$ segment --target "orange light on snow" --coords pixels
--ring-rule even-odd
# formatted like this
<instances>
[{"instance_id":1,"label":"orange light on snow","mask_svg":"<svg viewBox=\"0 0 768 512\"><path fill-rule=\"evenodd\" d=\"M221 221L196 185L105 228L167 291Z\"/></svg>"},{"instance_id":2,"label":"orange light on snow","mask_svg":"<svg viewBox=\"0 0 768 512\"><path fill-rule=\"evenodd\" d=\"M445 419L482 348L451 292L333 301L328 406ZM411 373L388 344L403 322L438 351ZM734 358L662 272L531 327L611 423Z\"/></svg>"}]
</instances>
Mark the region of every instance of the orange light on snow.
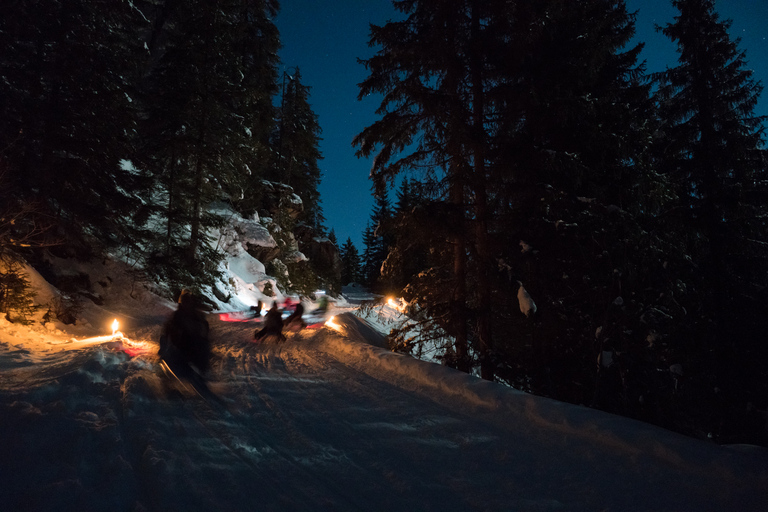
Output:
<instances>
[{"instance_id":1,"label":"orange light on snow","mask_svg":"<svg viewBox=\"0 0 768 512\"><path fill-rule=\"evenodd\" d=\"M405 313L405 307L402 302L402 299L397 299L397 301L396 302L394 298L390 298L387 300L387 304L394 309L401 313Z\"/></svg>"},{"instance_id":2,"label":"orange light on snow","mask_svg":"<svg viewBox=\"0 0 768 512\"><path fill-rule=\"evenodd\" d=\"M341 326L335 322L334 323L335 316L334 316L330 318L325 322L325 325L337 331L341 331Z\"/></svg>"}]
</instances>

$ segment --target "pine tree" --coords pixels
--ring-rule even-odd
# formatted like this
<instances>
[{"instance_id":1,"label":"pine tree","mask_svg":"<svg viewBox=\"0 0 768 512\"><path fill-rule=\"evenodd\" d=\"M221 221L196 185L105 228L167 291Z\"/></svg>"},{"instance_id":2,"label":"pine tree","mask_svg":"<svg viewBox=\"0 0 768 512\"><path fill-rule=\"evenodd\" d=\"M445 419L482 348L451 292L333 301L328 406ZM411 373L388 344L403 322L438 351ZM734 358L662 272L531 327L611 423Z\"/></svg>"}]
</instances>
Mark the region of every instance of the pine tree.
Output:
<instances>
[{"instance_id":1,"label":"pine tree","mask_svg":"<svg viewBox=\"0 0 768 512\"><path fill-rule=\"evenodd\" d=\"M387 192L375 196L373 210L369 221L363 234L363 241L365 246L363 258L362 279L369 288L382 292L391 292L386 281L382 276L381 269L383 263L387 257L393 238L391 227L392 211Z\"/></svg>"},{"instance_id":2,"label":"pine tree","mask_svg":"<svg viewBox=\"0 0 768 512\"><path fill-rule=\"evenodd\" d=\"M34 304L35 291L32 287L22 265L22 261L10 253L0 251L0 312L6 320L13 322L17 321L23 324L31 323L30 316L40 307Z\"/></svg>"},{"instance_id":3,"label":"pine tree","mask_svg":"<svg viewBox=\"0 0 768 512\"><path fill-rule=\"evenodd\" d=\"M322 157L319 148L322 132L316 115L309 104L310 88L302 83L300 69L294 68L292 74L284 73L284 82L281 102L277 148L278 162L274 169L279 173L272 178L291 186L302 200L304 208L301 218L320 235L324 232L324 221L318 188L321 180L321 172L318 164Z\"/></svg>"},{"instance_id":4,"label":"pine tree","mask_svg":"<svg viewBox=\"0 0 768 512\"><path fill-rule=\"evenodd\" d=\"M276 2L257 0L244 2L234 1L217 3L197 2L182 7L166 1L156 14L152 60L143 87L143 106L147 113L143 128L145 165L153 171L163 193L161 215L166 221L165 236L157 241L153 264L172 282L195 280L207 282L214 278L218 257L208 242L207 231L221 222L207 210L211 202L227 198L246 212L255 209L256 184L261 185L259 174L269 159L267 145L272 109L268 100L275 89L275 50L278 46L277 33L269 18L276 10Z\"/></svg>"},{"instance_id":5,"label":"pine tree","mask_svg":"<svg viewBox=\"0 0 768 512\"><path fill-rule=\"evenodd\" d=\"M331 241L334 246L338 247L338 243L336 235L334 229L331 229L328 235L328 239Z\"/></svg>"},{"instance_id":6,"label":"pine tree","mask_svg":"<svg viewBox=\"0 0 768 512\"><path fill-rule=\"evenodd\" d=\"M4 6L0 27L0 41L4 49L1 58L5 78L0 83L0 143L12 186L27 200L34 201L54 218L73 244L81 236L83 228L105 245L126 244L131 219L141 205L138 195L147 188L140 175L121 166L120 160L130 155L131 136L135 128L132 86L137 77L140 47L137 35L145 26L143 16L126 2L50 2L42 12L37 2L21 0Z\"/></svg>"},{"instance_id":7,"label":"pine tree","mask_svg":"<svg viewBox=\"0 0 768 512\"><path fill-rule=\"evenodd\" d=\"M428 250L434 255L445 255L449 247L453 249L452 285L442 278L433 280L445 287L442 295L434 288L414 296L451 296L449 333L456 337L456 354L460 367L467 368L466 339L480 362L482 377L492 379L500 367L508 368L504 380L520 382L543 363L534 357L526 369L506 354L508 341L532 337L531 324L507 318L513 300L517 306L516 280L547 276L546 282L528 284L565 294L565 286L551 277L564 271L533 275L534 263L515 253L521 239L535 235L548 252L564 269L566 261L584 257L574 248L561 245L561 233L550 229L563 221L544 208L542 183L555 192L553 199L568 197L568 204L557 201L569 216L588 210L589 200L609 201L631 213L650 210L635 199L644 181L663 190L663 181L648 171L649 156L644 152L651 136L653 107L637 61L640 46L623 51L633 34L633 19L621 0L572 1L395 2L408 19L372 29L372 41L385 48L366 63L372 75L362 84L361 93L378 92L386 95L379 112L383 119L362 132L356 141L363 156L380 147L371 172L378 187L404 170L427 167L439 176L440 203L427 204L423 211L441 217L445 239L422 237L437 243ZM588 377L595 348L585 345L578 372ZM575 307L567 317L573 324L586 319ZM433 266L419 276L446 276L444 271ZM401 265L410 259L400 254L390 262ZM613 274L601 269L601 279L610 283ZM585 229L579 236L592 241L594 233ZM504 346L498 344L494 332L503 333ZM414 216L397 230L409 225L416 229ZM585 295L579 309L593 301ZM590 229L601 231L602 225L589 223ZM445 266L446 258L431 258ZM476 325L468 329L470 313ZM547 347L555 356L557 346ZM432 302L432 314L440 309ZM617 219L617 229L626 223Z\"/></svg>"},{"instance_id":8,"label":"pine tree","mask_svg":"<svg viewBox=\"0 0 768 512\"><path fill-rule=\"evenodd\" d=\"M627 47L634 33L634 16L628 13L623 1L591 0L585 1L518 2L504 6L508 15L495 17L493 31L512 34L510 44L503 44L490 61L493 84L487 95L497 123L491 131L489 178L495 186L489 195L494 214L491 227L492 242L499 267L494 270L494 330L504 333L505 343L495 346L502 379L520 386L532 386L539 392L582 403L590 399L571 395L574 389L591 390L599 348L595 346L594 332L611 310L613 288L618 287L615 270L623 275L622 285L634 292L644 272L624 249L631 240L641 239L642 225L637 215L654 212L647 188L663 186L650 170L648 149L653 131L653 105L637 59L642 45ZM548 296L551 310L541 310L531 319L519 312L518 280L536 297ZM583 280L574 295L571 279L576 274ZM577 355L563 359L566 350ZM566 347L563 332L570 332Z\"/></svg>"},{"instance_id":9,"label":"pine tree","mask_svg":"<svg viewBox=\"0 0 768 512\"><path fill-rule=\"evenodd\" d=\"M280 45L278 30L273 21L279 9L278 0L252 0L244 1L234 0L229 4L232 14L231 42L225 56L234 59L238 69L233 80L234 89L231 97L232 119L239 120L239 124L235 123L232 129L240 134L245 135L245 139L237 139L234 147L229 149L236 173L242 175L240 180L235 182L243 188L229 191L234 204L240 212L247 215L255 211L261 198L262 181L271 168L274 151L271 140L275 125L276 109L273 105L273 99L278 91L278 52Z\"/></svg>"},{"instance_id":10,"label":"pine tree","mask_svg":"<svg viewBox=\"0 0 768 512\"><path fill-rule=\"evenodd\" d=\"M417 168L427 168L441 176L444 196L439 199L447 205L444 221L451 225L449 246L453 249L453 284L447 286L451 313L444 316L446 329L455 339L455 351L459 368L469 372L469 309L475 319L473 343L481 364L482 378L493 379L493 337L490 319L491 307L490 268L494 265L489 236L490 219L488 162L491 155L487 152L494 121L491 91L495 83L490 60L510 34L499 31L493 20L503 18L508 2L469 0L450 2L424 1L394 1L395 6L407 19L372 28L371 43L383 47L374 57L364 62L372 75L361 84L360 98L371 93L381 93L385 98L378 112L383 118L364 130L353 142L360 147L359 155L367 156L379 148L373 164L372 175L378 193L402 171ZM475 284L470 295L467 284L470 271Z\"/></svg>"},{"instance_id":11,"label":"pine tree","mask_svg":"<svg viewBox=\"0 0 768 512\"><path fill-rule=\"evenodd\" d=\"M687 350L689 360L701 362L691 364L691 374L696 380L710 381L703 389L719 388L721 397L711 396L707 399L722 404L709 426L725 440L729 429L738 429L747 403L765 391L767 351L754 333L765 331L764 315L755 313L761 306L756 290L765 289L768 266L768 253L762 243L754 242L765 234L765 196L764 117L755 115L754 111L762 86L752 78L744 52L738 49L740 41L729 38L730 20L720 20L713 0L674 0L673 4L680 12L673 22L658 29L678 45L679 65L658 74L660 111L664 120L665 146L660 158L663 169L676 186L677 201L669 222L682 245L681 249L697 266L687 282L692 290L690 307L698 310L700 339ZM699 348L703 339L706 349Z\"/></svg>"},{"instance_id":12,"label":"pine tree","mask_svg":"<svg viewBox=\"0 0 768 512\"><path fill-rule=\"evenodd\" d=\"M384 276L391 284L392 289L399 292L404 289L412 282L419 271L427 266L423 244L424 236L418 227L412 227L416 209L424 206L426 200L421 195L422 184L413 178L403 180L397 193L397 201L390 224L391 240L384 266Z\"/></svg>"},{"instance_id":13,"label":"pine tree","mask_svg":"<svg viewBox=\"0 0 768 512\"><path fill-rule=\"evenodd\" d=\"M350 283L360 282L360 259L358 251L349 237L340 249L342 264L342 284L346 285Z\"/></svg>"},{"instance_id":14,"label":"pine tree","mask_svg":"<svg viewBox=\"0 0 768 512\"><path fill-rule=\"evenodd\" d=\"M362 263L361 270L362 280L365 285L370 288L377 280L380 273L380 261L377 268L377 261L375 257L376 243L375 231L370 221L368 221L362 235L364 248L362 256Z\"/></svg>"}]
</instances>

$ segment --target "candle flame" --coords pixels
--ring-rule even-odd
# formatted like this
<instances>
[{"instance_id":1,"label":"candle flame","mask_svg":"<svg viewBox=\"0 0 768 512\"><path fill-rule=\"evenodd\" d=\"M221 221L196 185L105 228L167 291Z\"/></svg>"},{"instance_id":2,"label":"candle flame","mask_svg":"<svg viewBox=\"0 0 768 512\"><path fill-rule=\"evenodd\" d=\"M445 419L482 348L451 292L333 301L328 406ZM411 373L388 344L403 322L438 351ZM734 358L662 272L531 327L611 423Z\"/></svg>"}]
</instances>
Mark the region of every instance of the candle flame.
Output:
<instances>
[{"instance_id":1,"label":"candle flame","mask_svg":"<svg viewBox=\"0 0 768 512\"><path fill-rule=\"evenodd\" d=\"M117 319L114 319L113 323L112 324L112 335L114 336L117 331L118 331L119 327L119 323Z\"/></svg>"}]
</instances>

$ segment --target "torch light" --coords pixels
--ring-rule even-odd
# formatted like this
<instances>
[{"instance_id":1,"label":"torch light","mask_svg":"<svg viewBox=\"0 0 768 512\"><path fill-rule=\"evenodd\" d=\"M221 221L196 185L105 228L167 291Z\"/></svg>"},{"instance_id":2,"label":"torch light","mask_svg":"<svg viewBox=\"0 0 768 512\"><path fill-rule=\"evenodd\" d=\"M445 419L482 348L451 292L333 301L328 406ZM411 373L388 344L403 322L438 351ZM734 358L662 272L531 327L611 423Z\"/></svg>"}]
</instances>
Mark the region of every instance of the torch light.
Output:
<instances>
[{"instance_id":1,"label":"torch light","mask_svg":"<svg viewBox=\"0 0 768 512\"><path fill-rule=\"evenodd\" d=\"M335 317L335 316L330 317L325 323L325 325L337 331L341 331L341 325L340 325L334 321Z\"/></svg>"},{"instance_id":2,"label":"torch light","mask_svg":"<svg viewBox=\"0 0 768 512\"><path fill-rule=\"evenodd\" d=\"M123 338L123 334L119 331L119 323L117 319L114 319L114 320L111 325L112 329L112 340L116 340L121 339Z\"/></svg>"},{"instance_id":3,"label":"torch light","mask_svg":"<svg viewBox=\"0 0 768 512\"><path fill-rule=\"evenodd\" d=\"M396 300L393 298L388 298L387 303L390 307L396 310L401 313L405 313L405 306L402 299L398 298Z\"/></svg>"}]
</instances>

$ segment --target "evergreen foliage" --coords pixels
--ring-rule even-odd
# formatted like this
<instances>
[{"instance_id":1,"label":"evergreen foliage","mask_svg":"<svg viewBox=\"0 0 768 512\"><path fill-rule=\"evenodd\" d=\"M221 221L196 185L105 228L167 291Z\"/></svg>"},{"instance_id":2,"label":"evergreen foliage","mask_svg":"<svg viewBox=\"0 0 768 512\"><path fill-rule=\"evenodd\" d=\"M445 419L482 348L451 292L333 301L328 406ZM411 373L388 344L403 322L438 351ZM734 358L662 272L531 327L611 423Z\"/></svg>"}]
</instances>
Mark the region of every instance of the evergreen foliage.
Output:
<instances>
[{"instance_id":1,"label":"evergreen foliage","mask_svg":"<svg viewBox=\"0 0 768 512\"><path fill-rule=\"evenodd\" d=\"M341 247L340 252L342 263L342 285L346 285L352 283L360 282L361 272L360 270L361 266L360 256L350 237Z\"/></svg>"},{"instance_id":2,"label":"evergreen foliage","mask_svg":"<svg viewBox=\"0 0 768 512\"><path fill-rule=\"evenodd\" d=\"M165 221L165 236L154 250L154 266L169 269L165 276L174 284L185 286L191 285L173 271L178 268L215 266L215 262L205 262L207 239L204 231L215 225L215 219L205 213L206 206L221 196L225 182L229 193L242 194L241 167L232 158L236 146L246 143L245 126L234 126L243 120L232 111L236 98L236 78L241 76L233 60L222 57L233 49L227 33L234 32L232 18L215 4L202 2L182 7L166 3L158 16L163 15L162 25L154 24L165 42L154 47L153 65L148 74L143 91L146 114L144 132L148 137L148 144L144 146L144 161L153 172L164 193L161 214Z\"/></svg>"},{"instance_id":3,"label":"evergreen foliage","mask_svg":"<svg viewBox=\"0 0 768 512\"><path fill-rule=\"evenodd\" d=\"M362 281L378 293L398 293L406 302L407 316L422 326L418 340L410 327L393 330L389 346L537 394L599 408L723 442L768 443L756 411L768 410L768 348L760 335L766 331L768 275L764 118L754 114L762 86L754 81L738 39L729 38L730 21L718 18L714 0L672 0L680 15L659 30L678 45L679 64L648 79L638 58L642 45L630 46L635 22L622 0L393 0L402 19L371 28L371 43L379 51L364 63L370 75L360 86L360 97L380 93L379 119L354 138L360 156L371 156L375 204L363 236L362 259L350 238L342 245L343 284ZM325 235L319 191L321 130L298 68L278 76L277 0L163 0L46 2L16 0L0 7L0 179L0 311L15 321L27 321L34 311L32 290L21 263L47 246L77 257L114 247L173 290L186 286L199 291L215 281L220 256L206 234L222 222L208 208L222 199L245 216L264 211L281 255L266 266L282 291L310 295L321 285L335 291L339 284L303 259L292 231L303 228L302 241ZM61 297L48 310L62 321L74 320L78 301ZM526 307L523 287L537 305L535 314Z\"/></svg>"},{"instance_id":4,"label":"evergreen foliage","mask_svg":"<svg viewBox=\"0 0 768 512\"><path fill-rule=\"evenodd\" d=\"M322 132L316 115L309 104L310 88L302 83L301 74L299 68L293 68L291 74L284 72L282 95L278 123L276 162L269 179L282 182L292 187L302 200L305 208L300 219L312 228L321 237L324 233L324 220L318 189L321 179L321 173L318 163L322 158L319 148L320 136Z\"/></svg>"},{"instance_id":5,"label":"evergreen foliage","mask_svg":"<svg viewBox=\"0 0 768 512\"><path fill-rule=\"evenodd\" d=\"M0 82L0 138L9 185L18 196L34 203L58 223L58 231L73 240L88 232L106 246L130 243L130 220L141 206L139 197L148 185L146 177L123 168L119 163L130 151L136 121L132 86L137 78L140 42L135 36L146 26L144 18L127 2L50 2L43 11L37 2L22 0L4 5L0 23L0 43L4 49L0 61L4 77Z\"/></svg>"},{"instance_id":6,"label":"evergreen foliage","mask_svg":"<svg viewBox=\"0 0 768 512\"><path fill-rule=\"evenodd\" d=\"M31 317L39 307L34 304L35 291L31 286L22 263L20 259L9 253L0 253L0 311L8 321L26 324L31 323Z\"/></svg>"},{"instance_id":7,"label":"evergreen foliage","mask_svg":"<svg viewBox=\"0 0 768 512\"><path fill-rule=\"evenodd\" d=\"M387 257L393 239L393 235L391 223L392 219L392 212L388 196L386 192L374 196L374 205L369 222L363 234L363 241L365 246L362 259L361 276L364 283L371 289L384 293L391 291L386 279L381 272L382 265Z\"/></svg>"},{"instance_id":8,"label":"evergreen foliage","mask_svg":"<svg viewBox=\"0 0 768 512\"><path fill-rule=\"evenodd\" d=\"M338 247L338 243L336 235L334 229L331 229L328 236L329 239L334 246Z\"/></svg>"},{"instance_id":9,"label":"evergreen foliage","mask_svg":"<svg viewBox=\"0 0 768 512\"><path fill-rule=\"evenodd\" d=\"M657 105L638 57L642 45L628 46L634 32L634 17L621 0L444 2L411 0L393 2L405 19L371 29L371 44L380 47L375 57L364 61L370 73L359 94L381 93L380 118L355 138L361 156L375 155L371 176L378 195L390 187L403 172L427 172L419 199L411 192L412 180L400 186L399 206L388 231L394 236L383 267L408 301L409 318L420 320L428 335L419 342L405 329L392 333L394 349L431 355L465 371L478 365L484 378L499 380L531 392L636 417L691 434L703 429L724 440L723 415L718 410L717 383L700 377L706 372L730 376L729 389L751 388L735 405L743 420L749 407L765 410L763 369L735 382L736 368L755 368L746 359L765 361L765 352L749 332L760 332L758 297L765 288L764 233L762 206L762 120L751 114L759 90L743 68L743 55L716 38L728 33L689 16L664 30L670 36L685 31L690 47L725 54L698 56L699 69L673 69L661 75ZM702 346L696 340L724 336L740 341ZM710 9L712 2L681 1L674 4ZM366 248L375 241L370 223L364 234ZM529 295L538 304L529 311ZM722 325L717 336L710 326Z\"/></svg>"},{"instance_id":10,"label":"evergreen foliage","mask_svg":"<svg viewBox=\"0 0 768 512\"><path fill-rule=\"evenodd\" d=\"M132 2L52 2L43 13L35 1L21 0L2 7L0 41L5 49L0 59L4 72L0 87L0 160L11 194L58 222L56 230L48 230L48 236L68 239L60 254L72 255L71 246L78 246L78 256L90 257L89 251L114 247L168 286L168 292L181 287L202 288L215 281L220 256L206 234L223 221L209 212L212 202L224 200L246 217L265 207L264 182L279 154L274 137L277 116L287 128L285 142L291 153L291 180L306 206L303 215L318 237L325 233L319 195L319 124L308 103L308 87L302 84L298 72L288 85L286 111L276 109L272 102L278 91L279 35L273 20L279 8L277 0L223 0L216 2L160 0L136 0Z\"/></svg>"},{"instance_id":11,"label":"evergreen foliage","mask_svg":"<svg viewBox=\"0 0 768 512\"><path fill-rule=\"evenodd\" d=\"M758 333L766 330L764 291L767 285L768 251L762 240L766 234L764 119L753 112L763 86L753 80L738 39L732 41L728 34L732 22L720 19L713 0L674 0L673 5L680 11L674 21L658 29L678 45L678 65L656 75L659 87L658 97L664 133L663 147L659 152L659 167L674 185L675 201L666 217L678 237L678 250L691 262L687 286L696 292L688 296L688 308L697 312L697 342L706 350L690 345L682 348L688 361L686 375L704 389L712 408L712 416L705 419L708 428L725 441L748 420L748 412L754 403L766 403L768 350Z\"/></svg>"}]
</instances>

